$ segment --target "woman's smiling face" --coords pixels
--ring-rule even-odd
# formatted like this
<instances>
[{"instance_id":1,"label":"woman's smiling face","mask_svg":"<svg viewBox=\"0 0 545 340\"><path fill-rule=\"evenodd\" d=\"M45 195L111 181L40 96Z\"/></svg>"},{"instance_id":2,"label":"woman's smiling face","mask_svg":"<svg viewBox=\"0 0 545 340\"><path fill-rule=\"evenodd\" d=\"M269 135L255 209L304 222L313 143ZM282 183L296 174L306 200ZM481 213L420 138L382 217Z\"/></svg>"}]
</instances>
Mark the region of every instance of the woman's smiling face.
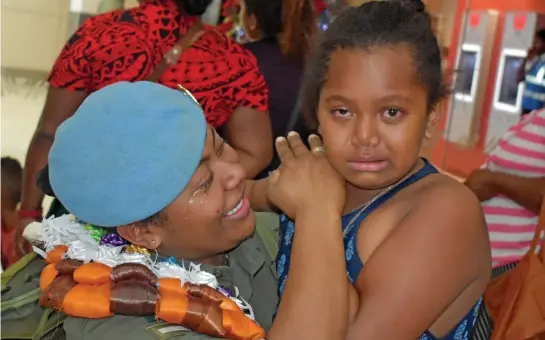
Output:
<instances>
[{"instance_id":1,"label":"woman's smiling face","mask_svg":"<svg viewBox=\"0 0 545 340\"><path fill-rule=\"evenodd\" d=\"M255 217L253 212L250 208L248 198L244 196L245 190L245 171L238 162L236 151L224 142L212 127L209 127L205 146L200 165L182 194L161 213L165 216L161 225L150 229L158 239L154 243L161 254L199 260L205 259L231 250L253 234L255 225Z\"/></svg>"}]
</instances>

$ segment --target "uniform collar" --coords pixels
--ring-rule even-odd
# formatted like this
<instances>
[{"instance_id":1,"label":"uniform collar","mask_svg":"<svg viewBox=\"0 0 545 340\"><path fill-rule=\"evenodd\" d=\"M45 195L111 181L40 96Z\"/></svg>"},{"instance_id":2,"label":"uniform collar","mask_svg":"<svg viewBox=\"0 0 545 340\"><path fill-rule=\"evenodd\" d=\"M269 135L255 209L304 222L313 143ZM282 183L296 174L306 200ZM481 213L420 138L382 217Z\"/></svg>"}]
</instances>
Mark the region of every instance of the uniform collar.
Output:
<instances>
[{"instance_id":1,"label":"uniform collar","mask_svg":"<svg viewBox=\"0 0 545 340\"><path fill-rule=\"evenodd\" d=\"M252 280L266 263L266 259L259 246L256 234L254 236L243 242L235 249L228 253L228 265L215 266L193 262L181 259L176 259L178 264L186 268L192 263L200 265L200 269L214 275L218 281L219 285L230 288L238 287L240 295L247 301L253 296L253 287ZM168 257L159 255L157 261L159 262L168 260Z\"/></svg>"},{"instance_id":2,"label":"uniform collar","mask_svg":"<svg viewBox=\"0 0 545 340\"><path fill-rule=\"evenodd\" d=\"M254 235L240 244L240 245L227 254L228 264L224 265L216 266L205 264L201 264L197 261L190 261L179 258L175 258L177 263L187 268L192 263L200 266L201 270L203 270L212 273L219 270L229 270L230 268L239 267L243 269L251 276L255 276L265 263L266 261L264 254L261 251L257 239L257 235ZM169 257L162 255L158 255L157 262L168 261Z\"/></svg>"},{"instance_id":3,"label":"uniform collar","mask_svg":"<svg viewBox=\"0 0 545 340\"><path fill-rule=\"evenodd\" d=\"M229 253L230 264L235 261L243 269L253 278L257 273L263 266L265 263L265 258L263 254L260 250L258 245L256 241L256 236L254 236L240 244L239 246Z\"/></svg>"}]
</instances>

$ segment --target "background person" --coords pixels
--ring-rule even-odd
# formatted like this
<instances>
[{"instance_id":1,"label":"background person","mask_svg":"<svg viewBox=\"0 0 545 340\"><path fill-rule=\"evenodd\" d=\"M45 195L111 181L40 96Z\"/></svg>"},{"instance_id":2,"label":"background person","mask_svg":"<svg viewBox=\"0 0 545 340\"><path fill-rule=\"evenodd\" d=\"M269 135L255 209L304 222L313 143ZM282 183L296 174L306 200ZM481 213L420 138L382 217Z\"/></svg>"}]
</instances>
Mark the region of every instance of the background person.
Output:
<instances>
[{"instance_id":1,"label":"background person","mask_svg":"<svg viewBox=\"0 0 545 340\"><path fill-rule=\"evenodd\" d=\"M471 173L465 183L477 196L480 200L487 224L490 242L492 259L492 279L515 268L518 262L529 250L537 226L540 209L545 192L545 110L541 109L527 114L519 123L511 128L502 138L494 150L489 154L484 167ZM489 339L492 329L492 324L487 313L485 309L479 318L474 339Z\"/></svg>"},{"instance_id":2,"label":"background person","mask_svg":"<svg viewBox=\"0 0 545 340\"><path fill-rule=\"evenodd\" d=\"M240 15L242 27L249 42L243 45L256 56L260 70L264 76L269 88L270 93L269 110L272 124L273 138L285 136L290 120L296 109L297 102L304 64L308 56L309 50L317 29L316 13L310 0L240 0L241 8ZM261 177L266 177L268 173L276 167L278 159L275 159L272 165L261 173ZM297 126L304 139L309 136L306 130L301 130L302 126Z\"/></svg>"},{"instance_id":3,"label":"background person","mask_svg":"<svg viewBox=\"0 0 545 340\"><path fill-rule=\"evenodd\" d=\"M528 114L531 111L543 108L545 104L545 28L536 32L532 47L528 51L527 56L519 72L519 82L524 81L525 87L523 95L522 106L523 110L522 115Z\"/></svg>"}]
</instances>

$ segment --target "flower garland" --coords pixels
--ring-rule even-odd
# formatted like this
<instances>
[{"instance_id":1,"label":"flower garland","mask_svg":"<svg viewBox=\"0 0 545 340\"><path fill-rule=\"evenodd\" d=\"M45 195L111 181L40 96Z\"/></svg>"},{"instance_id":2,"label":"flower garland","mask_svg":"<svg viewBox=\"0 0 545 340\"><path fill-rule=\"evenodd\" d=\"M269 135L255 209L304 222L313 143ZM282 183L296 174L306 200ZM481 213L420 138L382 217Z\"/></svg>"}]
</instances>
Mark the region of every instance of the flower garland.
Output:
<instances>
[{"instance_id":1,"label":"flower garland","mask_svg":"<svg viewBox=\"0 0 545 340\"><path fill-rule=\"evenodd\" d=\"M226 287L221 287L214 275L200 269L200 265L190 263L188 270L173 257L169 257L166 261L158 261L152 259L152 255L149 249L130 244L110 228L104 228L81 222L71 215L64 215L57 218L52 217L41 222L34 222L25 229L23 236L34 245L34 251L46 260L48 252L52 251L58 246L68 246L63 258L80 261L84 263L95 262L101 263L113 268L121 264L132 263L142 264L149 268L158 278L172 278L179 279L182 286L186 283L208 286L220 292L235 302L250 319L255 320L255 316L252 307L239 295L238 288L234 286L235 292Z\"/></svg>"}]
</instances>

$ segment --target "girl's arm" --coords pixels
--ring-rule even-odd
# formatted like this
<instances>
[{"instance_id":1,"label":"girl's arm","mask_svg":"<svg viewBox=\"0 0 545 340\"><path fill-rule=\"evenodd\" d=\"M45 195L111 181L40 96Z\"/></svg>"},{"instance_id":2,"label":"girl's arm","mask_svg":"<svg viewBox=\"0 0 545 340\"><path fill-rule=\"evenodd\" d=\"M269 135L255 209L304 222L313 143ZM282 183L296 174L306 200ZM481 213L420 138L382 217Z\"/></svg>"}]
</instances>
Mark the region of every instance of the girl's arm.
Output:
<instances>
[{"instance_id":1,"label":"girl's arm","mask_svg":"<svg viewBox=\"0 0 545 340\"><path fill-rule=\"evenodd\" d=\"M266 339L273 340L309 339L318 340L344 339L348 322L350 284L346 274L346 267L344 261L344 248L342 240L341 216L338 211L329 209L329 205L316 205L310 210L296 216L296 230L294 238L289 275L276 318ZM340 286L344 289L334 289Z\"/></svg>"}]
</instances>

